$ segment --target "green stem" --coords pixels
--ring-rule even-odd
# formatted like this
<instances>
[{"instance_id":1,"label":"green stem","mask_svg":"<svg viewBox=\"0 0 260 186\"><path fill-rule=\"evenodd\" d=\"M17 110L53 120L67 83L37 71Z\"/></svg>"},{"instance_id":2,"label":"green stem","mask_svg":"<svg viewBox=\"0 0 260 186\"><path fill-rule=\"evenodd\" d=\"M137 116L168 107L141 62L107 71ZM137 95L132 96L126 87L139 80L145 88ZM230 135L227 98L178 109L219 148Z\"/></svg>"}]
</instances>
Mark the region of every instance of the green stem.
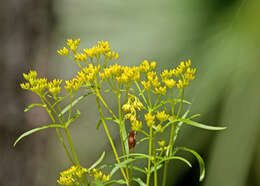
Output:
<instances>
[{"instance_id":1,"label":"green stem","mask_svg":"<svg viewBox=\"0 0 260 186\"><path fill-rule=\"evenodd\" d=\"M115 114L113 112L109 107L105 101L100 94L97 88L96 91L96 95L100 100L106 108L112 115L115 120L117 120L117 118Z\"/></svg>"},{"instance_id":2,"label":"green stem","mask_svg":"<svg viewBox=\"0 0 260 186\"><path fill-rule=\"evenodd\" d=\"M152 127L150 127L149 142L149 156L152 156L153 139L153 131ZM149 186L151 171L151 160L149 157L148 162L148 169L147 174L146 185Z\"/></svg>"},{"instance_id":3,"label":"green stem","mask_svg":"<svg viewBox=\"0 0 260 186\"><path fill-rule=\"evenodd\" d=\"M58 128L56 128L56 132L59 138L60 142L61 142L63 147L64 147L65 151L70 162L74 165L76 163L74 163L70 154L67 147L66 146L63 139L61 134ZM48 108L47 105L45 108L45 109L49 115L53 123L55 123L55 120L51 112ZM41 101L46 105L46 104L44 100L48 101L47 100L43 98L45 97L40 96ZM49 105L50 107L50 104Z\"/></svg>"},{"instance_id":4,"label":"green stem","mask_svg":"<svg viewBox=\"0 0 260 186\"><path fill-rule=\"evenodd\" d=\"M96 94L96 100L98 109L100 114L101 120L103 124L106 134L109 140L113 151L117 162L120 163L120 160L116 149L113 141L107 126L105 121L104 118L103 113L101 109L100 100ZM123 168L121 166L120 169L124 178L126 181L127 182L128 180Z\"/></svg>"},{"instance_id":5,"label":"green stem","mask_svg":"<svg viewBox=\"0 0 260 186\"><path fill-rule=\"evenodd\" d=\"M64 128L69 144L70 148L72 152L74 158L76 162L76 165L80 166L80 164L75 151L74 145L73 145L70 133L67 127Z\"/></svg>"},{"instance_id":6,"label":"green stem","mask_svg":"<svg viewBox=\"0 0 260 186\"><path fill-rule=\"evenodd\" d=\"M157 186L157 162L156 161L158 160L153 161L155 162L154 165L154 169L155 167L154 172L154 186Z\"/></svg>"},{"instance_id":7,"label":"green stem","mask_svg":"<svg viewBox=\"0 0 260 186\"><path fill-rule=\"evenodd\" d=\"M164 166L163 175L162 186L166 186L167 177L167 173L168 165L169 161L165 161Z\"/></svg>"},{"instance_id":8,"label":"green stem","mask_svg":"<svg viewBox=\"0 0 260 186\"><path fill-rule=\"evenodd\" d=\"M118 110L119 126L120 136L122 149L123 155L127 155L126 149L127 150L125 147L125 142L126 144L124 137L123 132L126 133L125 128L124 126L121 126L125 124L122 122L122 118L121 103L121 97L120 88L120 84L118 83L117 97L118 105ZM128 180L129 180L129 169L127 164L126 166L126 172ZM128 157L124 158L127 159L128 159Z\"/></svg>"},{"instance_id":9,"label":"green stem","mask_svg":"<svg viewBox=\"0 0 260 186\"><path fill-rule=\"evenodd\" d=\"M138 89L140 94L144 101L146 105L148 105L147 102L147 101L139 85L137 81L135 81L136 86Z\"/></svg>"},{"instance_id":10,"label":"green stem","mask_svg":"<svg viewBox=\"0 0 260 186\"><path fill-rule=\"evenodd\" d=\"M70 108L69 112L68 121L70 120L72 111L72 104L73 96L74 95L70 94Z\"/></svg>"},{"instance_id":11,"label":"green stem","mask_svg":"<svg viewBox=\"0 0 260 186\"><path fill-rule=\"evenodd\" d=\"M179 118L179 117L183 103L184 93L184 87L181 91L181 100L180 105L178 109L178 112L176 117Z\"/></svg>"},{"instance_id":12,"label":"green stem","mask_svg":"<svg viewBox=\"0 0 260 186\"><path fill-rule=\"evenodd\" d=\"M131 164L129 178L129 186L133 185L132 184L133 171L134 161L132 161ZM132 153L135 153L135 148L133 147Z\"/></svg>"}]
</instances>

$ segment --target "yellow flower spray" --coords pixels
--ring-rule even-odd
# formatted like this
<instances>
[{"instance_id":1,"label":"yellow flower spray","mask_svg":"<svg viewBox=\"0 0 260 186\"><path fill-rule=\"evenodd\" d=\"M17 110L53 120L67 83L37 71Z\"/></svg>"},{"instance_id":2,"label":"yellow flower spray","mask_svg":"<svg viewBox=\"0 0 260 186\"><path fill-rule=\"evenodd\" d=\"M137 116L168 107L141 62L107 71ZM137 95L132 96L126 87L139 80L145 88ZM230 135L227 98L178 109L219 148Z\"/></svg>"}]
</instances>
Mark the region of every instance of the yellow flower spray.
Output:
<instances>
[{"instance_id":1,"label":"yellow flower spray","mask_svg":"<svg viewBox=\"0 0 260 186\"><path fill-rule=\"evenodd\" d=\"M192 153L199 161L201 174L199 180L203 180L205 172L204 162L198 153L191 149L184 147L177 147L174 143L178 135L179 129L184 123L192 126L209 130L221 130L225 127L213 127L198 123L192 120L197 115L189 116L189 110L183 110L183 104L191 104L184 99L184 89L190 85L191 81L195 79L196 68L191 67L191 60L183 61L175 68L171 69L166 69L159 73L156 70L157 62L145 60L138 66L126 66L122 65L118 62L119 54L111 49L109 42L105 41L98 41L96 45L79 51L80 39L67 39L65 47L57 51L57 54L73 60L78 65L79 69L76 76L69 80L62 80L54 79L50 81L45 78L39 78L37 72L33 70L23 76L26 82L21 84L21 88L36 93L40 98L42 103L33 104L24 109L27 111L36 106L43 107L49 115L52 121L52 124L39 127L31 130L23 134L15 141L14 146L24 137L41 130L49 128L55 128L60 141L66 153L71 164L71 168L60 173L60 177L57 182L62 185L72 186L77 185L100 185L123 184L131 186L133 182L148 186L151 184L151 177L153 174L155 186L160 185L165 186L169 161L176 159L182 161L191 167L189 161L177 155L177 151L186 151ZM88 168L84 168L81 164L79 160L74 147L69 129L70 124L80 116L81 112L74 109L75 105L85 100L89 94L95 95L97 107L100 115L100 120L97 124L97 130L102 123L114 154L115 160L114 166L110 166L105 164L99 166L105 155L105 151L101 156L93 165ZM122 155L114 143L109 130L107 121L112 121L116 124L120 138ZM118 110L113 110L107 103L104 96L108 92L112 92L117 100ZM141 152L135 152L135 146L140 144L148 139L148 147L144 146ZM134 163L141 159L147 159L147 167L138 167ZM142 171L146 176L144 181L140 178L134 177L133 171ZM163 176L162 183L158 183L158 176L157 171L163 167ZM120 170L123 179L112 179L114 174L118 170ZM84 95L77 95L78 89L85 89ZM104 168L110 170L109 174L102 173ZM62 108L60 102L66 102L69 104ZM167 129L171 132L169 136L164 134ZM109 112L109 116L104 114L104 109ZM108 85L109 89L105 89L104 83ZM131 131L126 130L131 127Z\"/></svg>"}]
</instances>

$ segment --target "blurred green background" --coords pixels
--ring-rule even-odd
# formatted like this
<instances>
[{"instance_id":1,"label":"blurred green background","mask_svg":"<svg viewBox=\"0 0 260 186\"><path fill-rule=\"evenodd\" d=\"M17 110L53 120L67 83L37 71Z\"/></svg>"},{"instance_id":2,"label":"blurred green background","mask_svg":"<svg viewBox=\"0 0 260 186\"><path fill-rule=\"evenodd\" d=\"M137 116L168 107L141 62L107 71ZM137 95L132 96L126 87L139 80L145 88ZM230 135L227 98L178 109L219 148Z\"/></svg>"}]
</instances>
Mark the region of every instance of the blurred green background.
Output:
<instances>
[{"instance_id":1,"label":"blurred green background","mask_svg":"<svg viewBox=\"0 0 260 186\"><path fill-rule=\"evenodd\" d=\"M119 60L121 64L135 65L146 59L157 61L159 69L175 67L181 60L192 59L193 64L197 69L197 77L188 89L186 96L192 102L191 113L201 113L199 121L207 124L227 126L228 130L221 132L211 132L184 126L176 145L186 146L197 150L206 161L206 179L199 184L199 170L196 160L191 156L186 157L193 161L193 168L188 168L180 162L172 162L168 185L179 186L256 186L260 185L260 145L259 141L260 121L260 0L178 0L145 0L141 1L113 0L66 0L56 1L48 0L41 2L30 0L21 1L17 0L1 1L0 14L0 71L1 90L0 131L0 186L33 186L56 185L59 171L68 168L69 163L54 131L44 131L24 139L16 148L12 148L12 143L22 132L49 122L47 115L40 109L36 109L25 114L22 112L25 106L38 101L37 97L20 89L19 85L23 72L33 69L40 71L42 76L70 79L77 71L77 66L67 59L56 55L56 50L64 45L65 38L81 38L80 47L90 47L98 40L108 40L112 48L119 52L120 56ZM80 107L82 114L81 118L72 127L72 137L82 163L87 167L97 159L105 149L107 153L106 161L113 161L111 149L102 127L98 132L95 128L99 117L93 97L89 97ZM118 141L117 131L112 129L114 140Z\"/></svg>"}]
</instances>

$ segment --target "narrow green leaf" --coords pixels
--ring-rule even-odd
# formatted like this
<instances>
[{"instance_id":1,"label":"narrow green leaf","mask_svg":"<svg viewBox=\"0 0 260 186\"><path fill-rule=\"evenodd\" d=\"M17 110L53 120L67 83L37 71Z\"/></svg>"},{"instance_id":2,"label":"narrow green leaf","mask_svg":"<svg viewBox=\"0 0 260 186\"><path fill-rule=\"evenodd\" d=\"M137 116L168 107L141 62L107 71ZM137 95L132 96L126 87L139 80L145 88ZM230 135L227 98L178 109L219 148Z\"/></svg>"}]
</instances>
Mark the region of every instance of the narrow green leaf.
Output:
<instances>
[{"instance_id":1,"label":"narrow green leaf","mask_svg":"<svg viewBox=\"0 0 260 186\"><path fill-rule=\"evenodd\" d=\"M182 99L174 99L174 102L178 103L182 101ZM193 104L192 103L188 101L183 99L183 103L189 104Z\"/></svg>"},{"instance_id":2,"label":"narrow green leaf","mask_svg":"<svg viewBox=\"0 0 260 186\"><path fill-rule=\"evenodd\" d=\"M104 186L108 186L114 184L122 184L120 185L125 184L127 183L122 179L119 180L112 180L108 182L105 183Z\"/></svg>"},{"instance_id":3,"label":"narrow green leaf","mask_svg":"<svg viewBox=\"0 0 260 186\"><path fill-rule=\"evenodd\" d=\"M29 111L31 108L35 107L39 106L37 107L41 107L45 108L47 106L44 104L31 104L25 108L24 111L25 112Z\"/></svg>"},{"instance_id":4,"label":"narrow green leaf","mask_svg":"<svg viewBox=\"0 0 260 186\"><path fill-rule=\"evenodd\" d=\"M146 171L136 166L131 166L133 169L142 173L146 174ZM126 165L124 165L120 167L126 168Z\"/></svg>"},{"instance_id":5,"label":"narrow green leaf","mask_svg":"<svg viewBox=\"0 0 260 186\"><path fill-rule=\"evenodd\" d=\"M190 167L192 167L191 163L189 161L182 157L178 156L171 156L173 157L169 157L165 158L159 162L159 164L163 163L165 161L175 159L183 161L185 163Z\"/></svg>"},{"instance_id":6,"label":"narrow green leaf","mask_svg":"<svg viewBox=\"0 0 260 186\"><path fill-rule=\"evenodd\" d=\"M101 119L100 119L96 127L96 130L98 130L101 125L102 121Z\"/></svg>"},{"instance_id":7,"label":"narrow green leaf","mask_svg":"<svg viewBox=\"0 0 260 186\"><path fill-rule=\"evenodd\" d=\"M139 153L130 153L132 154L125 155L120 157L120 159L127 157L131 157L134 156L135 158L142 159L151 159L154 157L145 154Z\"/></svg>"},{"instance_id":8,"label":"narrow green leaf","mask_svg":"<svg viewBox=\"0 0 260 186\"><path fill-rule=\"evenodd\" d=\"M204 129L209 130L223 130L227 128L225 127L220 127L210 126L203 124L187 119L178 119L178 120L183 122L187 124L195 127Z\"/></svg>"},{"instance_id":9,"label":"narrow green leaf","mask_svg":"<svg viewBox=\"0 0 260 186\"><path fill-rule=\"evenodd\" d=\"M192 119L200 116L200 114L197 114L190 116L189 119Z\"/></svg>"},{"instance_id":10,"label":"narrow green leaf","mask_svg":"<svg viewBox=\"0 0 260 186\"><path fill-rule=\"evenodd\" d=\"M95 163L90 166L89 170L93 169L94 168L100 163L101 163L105 156L105 150L100 157Z\"/></svg>"},{"instance_id":11,"label":"narrow green leaf","mask_svg":"<svg viewBox=\"0 0 260 186\"><path fill-rule=\"evenodd\" d=\"M129 154L129 149L128 138L128 134L127 134L124 121L120 121L122 122L119 122L120 130L122 137L124 141L123 142L126 154Z\"/></svg>"},{"instance_id":12,"label":"narrow green leaf","mask_svg":"<svg viewBox=\"0 0 260 186\"><path fill-rule=\"evenodd\" d=\"M20 136L19 137L14 143L13 146L14 146L23 138L29 135L42 130L50 128L64 128L64 126L62 125L56 124L52 124L50 125L44 126L36 128L35 128L24 133Z\"/></svg>"},{"instance_id":13,"label":"narrow green leaf","mask_svg":"<svg viewBox=\"0 0 260 186\"><path fill-rule=\"evenodd\" d=\"M70 104L65 107L61 112L59 115L59 117L60 117L68 111L70 110L71 106L73 107L77 104L83 99L87 96L93 93L91 92L89 93L88 93L79 97L72 102L72 105Z\"/></svg>"},{"instance_id":14,"label":"narrow green leaf","mask_svg":"<svg viewBox=\"0 0 260 186\"><path fill-rule=\"evenodd\" d=\"M137 182L140 186L148 186L139 178L133 178L133 180Z\"/></svg>"},{"instance_id":15,"label":"narrow green leaf","mask_svg":"<svg viewBox=\"0 0 260 186\"><path fill-rule=\"evenodd\" d=\"M163 165L164 164L158 164L160 165L156 165L158 166L156 167L158 171ZM154 165L151 169L151 173L154 172L155 168Z\"/></svg>"},{"instance_id":16,"label":"narrow green leaf","mask_svg":"<svg viewBox=\"0 0 260 186\"><path fill-rule=\"evenodd\" d=\"M183 124L183 122L178 122L180 123L177 123L175 131L174 140L175 142L177 138L181 128ZM182 116L181 118L184 119L186 118L190 111L191 110L187 110Z\"/></svg>"},{"instance_id":17,"label":"narrow green leaf","mask_svg":"<svg viewBox=\"0 0 260 186\"><path fill-rule=\"evenodd\" d=\"M110 175L111 178L113 174L121 167L123 167L128 164L136 160L134 159L128 159L118 164L115 164L115 167L111 170Z\"/></svg>"},{"instance_id":18,"label":"narrow green leaf","mask_svg":"<svg viewBox=\"0 0 260 186\"><path fill-rule=\"evenodd\" d=\"M100 180L94 180L96 181L92 181L91 184L94 184L96 186L104 186L105 184L101 182L103 181Z\"/></svg>"},{"instance_id":19,"label":"narrow green leaf","mask_svg":"<svg viewBox=\"0 0 260 186\"><path fill-rule=\"evenodd\" d=\"M141 143L146 140L149 140L149 137L145 137L141 139L135 144L137 145Z\"/></svg>"},{"instance_id":20,"label":"narrow green leaf","mask_svg":"<svg viewBox=\"0 0 260 186\"><path fill-rule=\"evenodd\" d=\"M184 147L177 147L177 150L181 150L189 152L193 154L197 159L199 164L200 170L200 177L199 181L203 181L203 180L205 176L205 164L203 158L195 151L191 149Z\"/></svg>"}]
</instances>

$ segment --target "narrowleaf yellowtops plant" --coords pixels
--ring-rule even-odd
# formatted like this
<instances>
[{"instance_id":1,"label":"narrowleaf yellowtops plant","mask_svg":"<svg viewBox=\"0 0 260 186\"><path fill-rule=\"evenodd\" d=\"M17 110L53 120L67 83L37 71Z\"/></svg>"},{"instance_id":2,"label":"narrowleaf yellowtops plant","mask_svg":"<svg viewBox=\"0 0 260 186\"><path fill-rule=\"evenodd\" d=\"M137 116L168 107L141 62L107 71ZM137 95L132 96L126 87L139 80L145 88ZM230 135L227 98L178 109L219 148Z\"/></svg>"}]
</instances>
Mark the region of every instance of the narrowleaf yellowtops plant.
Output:
<instances>
[{"instance_id":1,"label":"narrowleaf yellowtops plant","mask_svg":"<svg viewBox=\"0 0 260 186\"><path fill-rule=\"evenodd\" d=\"M50 80L38 77L37 72L32 70L23 74L25 82L21 84L21 88L32 92L36 94L40 97L41 103L32 104L25 109L25 113L35 106L44 108L49 115L52 123L47 125L36 128L24 133L15 141L14 146L24 137L44 129L55 128L61 144L72 166L66 170L61 172L57 182L62 185L72 186L81 185L89 186L94 185L103 186L117 184L121 184L130 186L135 182L143 186L156 185L165 186L166 184L168 167L169 162L175 160L179 160L191 167L190 162L184 158L178 155L178 151L185 151L194 155L198 160L200 167L200 181L204 179L205 171L204 161L196 151L186 147L179 147L174 144L182 125L186 124L191 126L209 130L222 130L226 127L218 127L208 126L191 120L199 115L198 114L190 116L189 110L184 110L183 104L192 104L184 99L184 91L195 78L196 68L192 67L190 60L180 62L176 68L170 69L166 69L159 73L156 70L157 63L153 61L144 60L139 66L128 66L120 65L118 60L119 55L116 51L112 51L110 45L107 41L98 41L96 45L89 48L79 49L80 39L73 40L68 38L65 47L57 51L58 55L66 57L78 66L79 70L75 76L69 80L60 80L56 79ZM90 94L95 95L96 103L100 117L98 123L92 123L97 125L97 129L102 126L106 132L107 138L111 145L112 150L114 154L115 162L113 166L101 163L105 155L105 151L92 166L86 167L80 163L71 137L70 126L82 113L74 107L78 104L86 100ZM121 142L121 154L116 147L108 128L108 121L114 122L117 127ZM114 111L104 98L108 91L114 94L118 106L118 110ZM142 159L147 161L146 167L138 167L136 163ZM114 172L121 171L121 178L117 179L113 178ZM138 145L143 145L142 151L136 153L135 148ZM83 89L84 94L79 96L77 92L79 89ZM67 107L61 107L61 102L67 103ZM141 177L136 177L136 172L143 174ZM141 142L148 141L148 147ZM157 177L161 177L162 182L160 184ZM105 173L104 170L111 170Z\"/></svg>"}]
</instances>

